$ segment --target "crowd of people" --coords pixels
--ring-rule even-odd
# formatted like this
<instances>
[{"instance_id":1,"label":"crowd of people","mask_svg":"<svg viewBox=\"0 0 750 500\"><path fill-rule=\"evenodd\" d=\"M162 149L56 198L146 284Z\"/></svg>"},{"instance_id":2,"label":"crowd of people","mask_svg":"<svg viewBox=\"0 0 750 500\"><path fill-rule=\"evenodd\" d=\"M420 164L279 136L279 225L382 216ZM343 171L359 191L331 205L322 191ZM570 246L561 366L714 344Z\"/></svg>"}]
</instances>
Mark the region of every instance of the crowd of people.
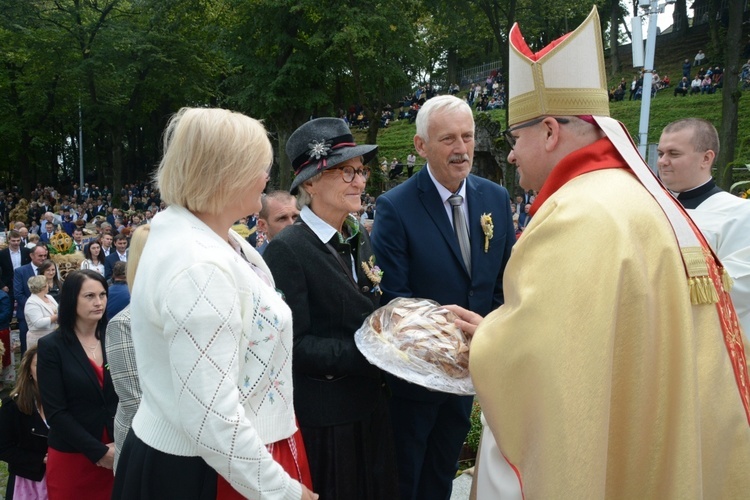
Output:
<instances>
[{"instance_id":1,"label":"crowd of people","mask_svg":"<svg viewBox=\"0 0 750 500\"><path fill-rule=\"evenodd\" d=\"M595 10L567 40L534 55L514 25L510 75L542 72L546 63L564 70L509 93L508 162L517 166L523 191L513 198L504 187L472 174L475 124L471 104L450 94L425 99L416 117L415 151L427 165L375 200L364 193L377 145L356 144L346 119L323 117L304 122L288 139L285 150L296 173L289 192L266 191L274 153L263 123L242 114L217 108L183 108L169 120L154 186L128 186L115 209L109 192L85 185L62 196L54 189L38 187L26 204L16 192L4 193L8 247L0 252L0 334L5 352L14 303L21 336L22 359L9 396L0 408L0 459L9 462L8 498L93 499L180 498L184 499L449 499L460 450L468 430L473 397L433 390L397 377L368 362L353 338L365 319L379 307L399 297L432 299L457 314L456 324L472 337L470 370L483 411L482 443L475 476L477 498L554 498L572 491L578 497L740 498L749 489L750 404L744 331L750 327L747 245L750 204L717 188L710 175L719 146L715 127L705 120L687 119L666 126L659 141L659 183L638 154L622 125L610 118L607 82L591 87L604 63ZM572 74L585 81L591 100L581 101ZM544 107L551 88L558 100Z\"/></svg>"}]
</instances>

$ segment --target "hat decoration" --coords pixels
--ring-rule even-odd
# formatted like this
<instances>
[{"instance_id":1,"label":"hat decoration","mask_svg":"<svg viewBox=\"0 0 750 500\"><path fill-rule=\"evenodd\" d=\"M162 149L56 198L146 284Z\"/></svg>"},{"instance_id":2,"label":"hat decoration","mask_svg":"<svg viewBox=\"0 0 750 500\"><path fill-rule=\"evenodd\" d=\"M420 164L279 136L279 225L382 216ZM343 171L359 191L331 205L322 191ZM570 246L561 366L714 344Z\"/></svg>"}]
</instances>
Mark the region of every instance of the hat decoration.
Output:
<instances>
[{"instance_id":1,"label":"hat decoration","mask_svg":"<svg viewBox=\"0 0 750 500\"><path fill-rule=\"evenodd\" d=\"M376 155L378 145L357 145L346 122L342 119L325 117L311 120L298 127L291 135L287 141L285 149L287 154L291 161L295 174L290 190L295 195L300 185L324 171L353 158L361 157L365 165Z\"/></svg>"},{"instance_id":2,"label":"hat decoration","mask_svg":"<svg viewBox=\"0 0 750 500\"><path fill-rule=\"evenodd\" d=\"M300 171L306 166L316 161L318 162L317 169L319 171L327 168L327 158L332 150L344 147L353 147L357 145L354 141L353 136L349 134L329 140L323 139L311 141L308 145L308 151L304 153L299 157L293 161L293 165L307 156L309 158L301 164L295 170L295 175L299 175Z\"/></svg>"}]
</instances>

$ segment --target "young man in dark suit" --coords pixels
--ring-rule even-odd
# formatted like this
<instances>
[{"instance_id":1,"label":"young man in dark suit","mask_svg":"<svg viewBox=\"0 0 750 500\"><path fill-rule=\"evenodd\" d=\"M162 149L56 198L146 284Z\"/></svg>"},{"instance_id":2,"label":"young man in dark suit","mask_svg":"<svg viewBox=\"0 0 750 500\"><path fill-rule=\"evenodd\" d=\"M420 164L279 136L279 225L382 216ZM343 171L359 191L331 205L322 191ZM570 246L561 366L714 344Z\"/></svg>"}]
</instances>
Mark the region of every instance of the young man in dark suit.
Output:
<instances>
[{"instance_id":1,"label":"young man in dark suit","mask_svg":"<svg viewBox=\"0 0 750 500\"><path fill-rule=\"evenodd\" d=\"M384 272L381 284L384 302L397 297L418 297L432 299L442 304L456 304L480 314L486 314L503 303L502 276L515 239L508 192L504 188L490 181L471 175L475 130L472 112L465 102L453 96L440 96L428 100L417 116L417 133L414 140L416 150L428 165L407 181L378 198L372 240L377 263ZM399 471L399 485L402 500L445 500L449 499L461 447L469 428L469 417L473 398L438 392L391 377L389 381L392 392L391 411ZM483 218L494 226L490 231Z\"/></svg>"},{"instance_id":2,"label":"young man in dark suit","mask_svg":"<svg viewBox=\"0 0 750 500\"><path fill-rule=\"evenodd\" d=\"M111 251L109 255L105 259L105 278L108 282L112 277L113 267L116 262L127 262L128 253L127 252L128 242L127 237L121 234L117 234L114 238L114 244L116 251Z\"/></svg>"},{"instance_id":3,"label":"young man in dark suit","mask_svg":"<svg viewBox=\"0 0 750 500\"><path fill-rule=\"evenodd\" d=\"M0 289L4 290L13 300L13 278L15 269L29 263L30 261L30 250L21 245L22 238L19 231L11 230L8 235L8 247L0 251Z\"/></svg>"}]
</instances>

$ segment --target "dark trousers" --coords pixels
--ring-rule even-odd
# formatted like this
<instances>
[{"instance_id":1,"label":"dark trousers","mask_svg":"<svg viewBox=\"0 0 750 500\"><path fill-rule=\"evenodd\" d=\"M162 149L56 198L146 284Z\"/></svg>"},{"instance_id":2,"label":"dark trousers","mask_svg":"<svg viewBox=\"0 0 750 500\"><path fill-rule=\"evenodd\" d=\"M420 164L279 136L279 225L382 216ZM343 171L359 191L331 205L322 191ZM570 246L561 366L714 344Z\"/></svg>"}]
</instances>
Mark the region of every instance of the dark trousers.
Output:
<instances>
[{"instance_id":1,"label":"dark trousers","mask_svg":"<svg viewBox=\"0 0 750 500\"><path fill-rule=\"evenodd\" d=\"M393 396L391 400L391 414L393 425L398 467L400 500L450 500L453 481L457 469L460 452L470 425L469 419L473 397L432 392L442 398L437 401L419 401Z\"/></svg>"}]
</instances>

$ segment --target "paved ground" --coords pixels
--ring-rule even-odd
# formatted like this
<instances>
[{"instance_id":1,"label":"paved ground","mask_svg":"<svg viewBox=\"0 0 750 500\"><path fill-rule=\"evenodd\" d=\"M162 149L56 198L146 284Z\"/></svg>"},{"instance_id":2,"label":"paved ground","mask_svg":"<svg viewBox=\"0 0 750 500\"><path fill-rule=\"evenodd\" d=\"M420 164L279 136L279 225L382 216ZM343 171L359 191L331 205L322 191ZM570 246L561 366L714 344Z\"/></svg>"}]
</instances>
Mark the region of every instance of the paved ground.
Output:
<instances>
[{"instance_id":1,"label":"paved ground","mask_svg":"<svg viewBox=\"0 0 750 500\"><path fill-rule=\"evenodd\" d=\"M455 479L453 483L453 488L450 500L468 500L472 482L472 476L469 474L463 474Z\"/></svg>"}]
</instances>

